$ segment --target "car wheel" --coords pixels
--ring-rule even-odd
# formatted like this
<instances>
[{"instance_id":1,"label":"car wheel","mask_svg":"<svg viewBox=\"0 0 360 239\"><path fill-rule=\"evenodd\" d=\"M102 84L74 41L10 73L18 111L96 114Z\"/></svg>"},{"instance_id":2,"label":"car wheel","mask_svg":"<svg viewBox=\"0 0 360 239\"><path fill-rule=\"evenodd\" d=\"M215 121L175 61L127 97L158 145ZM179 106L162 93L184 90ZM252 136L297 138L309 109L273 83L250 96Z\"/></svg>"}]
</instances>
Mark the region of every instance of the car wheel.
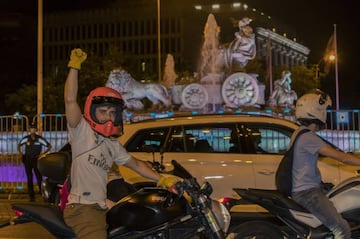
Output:
<instances>
[{"instance_id":1,"label":"car wheel","mask_svg":"<svg viewBox=\"0 0 360 239\"><path fill-rule=\"evenodd\" d=\"M254 239L252 238L261 239L283 239L284 237L279 229L276 225L263 221L251 221L240 224L232 230L227 238L240 239Z\"/></svg>"}]
</instances>

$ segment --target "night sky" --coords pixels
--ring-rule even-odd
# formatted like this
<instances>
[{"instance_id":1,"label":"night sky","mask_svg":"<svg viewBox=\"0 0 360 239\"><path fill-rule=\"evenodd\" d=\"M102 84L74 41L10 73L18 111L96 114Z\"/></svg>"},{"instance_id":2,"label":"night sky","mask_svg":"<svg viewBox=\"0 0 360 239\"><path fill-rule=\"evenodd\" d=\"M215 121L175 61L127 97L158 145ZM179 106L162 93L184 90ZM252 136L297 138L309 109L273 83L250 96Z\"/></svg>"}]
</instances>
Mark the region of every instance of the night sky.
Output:
<instances>
[{"instance_id":1,"label":"night sky","mask_svg":"<svg viewBox=\"0 0 360 239\"><path fill-rule=\"evenodd\" d=\"M334 29L333 25L336 24L337 36L338 61L339 93L340 108L345 109L360 108L360 93L359 74L357 68L358 56L360 52L359 42L359 32L360 26L358 18L358 8L350 1L321 0L311 1L294 1L274 0L270 1L260 0L252 0L247 2L262 8L264 12L275 17L292 26L296 29L298 35L299 41L311 50L308 63L312 64L316 64L323 58L325 49L328 41ZM333 100L333 105L335 105L335 72L333 67L329 74L333 74L331 79L327 79L328 81L322 83L322 90L330 94Z\"/></svg>"},{"instance_id":2,"label":"night sky","mask_svg":"<svg viewBox=\"0 0 360 239\"><path fill-rule=\"evenodd\" d=\"M359 14L355 5L356 1L320 0L311 1L309 0L300 1L286 0L245 0L239 2L244 2L251 6L296 29L298 41L306 46L311 50L308 63L315 64L321 60L326 47L327 42L333 31L333 24L337 24L337 37L339 78L340 106L345 109L360 108L360 97L358 93L360 89L358 68L357 64L360 53L360 48L358 42L359 37L360 21L357 19ZM28 84L37 81L30 76L24 77L23 81L14 83L9 80L14 71L26 71L27 67L20 66L36 67L36 36L31 36L29 28L36 26L27 25L28 34L23 34L27 36L20 45L22 47L11 48L11 46L0 46L2 71L8 74L8 78L4 78L0 79L0 83L3 86L0 92L2 96L6 93L13 92L15 87L24 83ZM0 0L0 16L16 13L20 13L29 16L29 19L36 19L37 1L19 0ZM116 0L43 0L44 7L44 11L52 11L62 9L71 9L100 6L104 4L110 4ZM322 86L323 90L329 93L335 103L335 77L328 82L324 82ZM203 3L210 4L217 1L209 0L193 0L194 3ZM1 29L1 17L0 19L0 37L4 38L4 33ZM22 54L24 49L28 49L26 55ZM162 5L166 5L166 0L161 0ZM221 2L231 2L226 0L218 0ZM157 0L148 0L154 2L155 5ZM329 73L335 75L334 70ZM183 0L188 2L192 0Z\"/></svg>"}]
</instances>

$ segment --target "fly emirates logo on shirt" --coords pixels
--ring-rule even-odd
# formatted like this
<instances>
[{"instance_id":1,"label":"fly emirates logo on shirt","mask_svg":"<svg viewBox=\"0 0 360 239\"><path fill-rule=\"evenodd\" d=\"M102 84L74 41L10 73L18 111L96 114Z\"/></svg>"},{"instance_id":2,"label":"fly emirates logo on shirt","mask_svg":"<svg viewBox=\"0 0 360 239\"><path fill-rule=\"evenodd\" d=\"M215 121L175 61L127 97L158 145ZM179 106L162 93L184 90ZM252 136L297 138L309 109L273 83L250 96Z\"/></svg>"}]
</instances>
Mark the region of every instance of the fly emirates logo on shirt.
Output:
<instances>
[{"instance_id":1,"label":"fly emirates logo on shirt","mask_svg":"<svg viewBox=\"0 0 360 239\"><path fill-rule=\"evenodd\" d=\"M100 155L100 159L98 159L93 155L90 154L88 160L89 163L97 167L101 168L106 171L108 171L110 167L107 163L107 161L102 153Z\"/></svg>"}]
</instances>

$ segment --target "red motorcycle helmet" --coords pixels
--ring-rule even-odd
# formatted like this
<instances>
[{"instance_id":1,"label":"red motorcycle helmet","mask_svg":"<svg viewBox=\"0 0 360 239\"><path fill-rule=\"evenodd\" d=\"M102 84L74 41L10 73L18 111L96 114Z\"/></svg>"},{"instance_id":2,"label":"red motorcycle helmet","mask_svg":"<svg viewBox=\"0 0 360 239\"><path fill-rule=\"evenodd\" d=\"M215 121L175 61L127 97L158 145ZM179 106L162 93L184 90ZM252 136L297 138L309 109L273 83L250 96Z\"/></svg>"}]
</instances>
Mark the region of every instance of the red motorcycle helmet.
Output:
<instances>
[{"instance_id":1,"label":"red motorcycle helmet","mask_svg":"<svg viewBox=\"0 0 360 239\"><path fill-rule=\"evenodd\" d=\"M87 121L90 125L93 130L106 137L114 136L118 136L122 134L123 126L123 116L124 102L120 93L112 88L104 87L98 87L90 92L86 100L84 108L84 116ZM96 108L101 106L108 106L115 107L116 111L115 121L109 121L102 123L96 118L95 113Z\"/></svg>"}]
</instances>

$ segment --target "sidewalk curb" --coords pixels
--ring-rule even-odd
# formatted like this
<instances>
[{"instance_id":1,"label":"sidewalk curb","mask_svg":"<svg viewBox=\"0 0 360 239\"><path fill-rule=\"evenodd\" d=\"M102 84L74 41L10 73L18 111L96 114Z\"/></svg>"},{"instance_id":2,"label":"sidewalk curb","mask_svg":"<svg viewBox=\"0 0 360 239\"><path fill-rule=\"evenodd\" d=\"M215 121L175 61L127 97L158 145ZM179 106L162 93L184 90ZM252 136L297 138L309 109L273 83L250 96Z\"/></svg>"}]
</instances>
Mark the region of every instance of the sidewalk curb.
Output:
<instances>
[{"instance_id":1,"label":"sidewalk curb","mask_svg":"<svg viewBox=\"0 0 360 239\"><path fill-rule=\"evenodd\" d=\"M1 193L0 196L0 200L3 199L7 200L11 200L28 199L29 198L28 194L20 193Z\"/></svg>"}]
</instances>

